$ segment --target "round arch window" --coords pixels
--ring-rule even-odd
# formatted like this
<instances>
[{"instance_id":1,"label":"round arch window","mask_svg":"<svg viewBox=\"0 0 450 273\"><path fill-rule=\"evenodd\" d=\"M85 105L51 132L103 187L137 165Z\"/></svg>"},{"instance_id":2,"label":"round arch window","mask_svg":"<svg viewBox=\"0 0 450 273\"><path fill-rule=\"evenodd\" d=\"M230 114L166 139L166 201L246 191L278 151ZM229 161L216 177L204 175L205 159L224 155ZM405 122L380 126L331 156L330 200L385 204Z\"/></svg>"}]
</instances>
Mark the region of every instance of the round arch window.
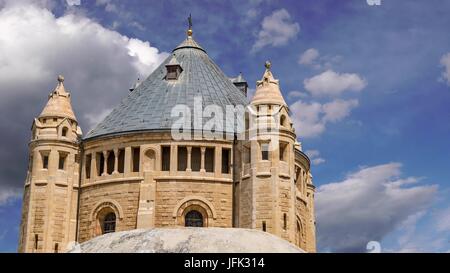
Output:
<instances>
[{"instance_id":1,"label":"round arch window","mask_svg":"<svg viewBox=\"0 0 450 273\"><path fill-rule=\"evenodd\" d=\"M204 225L204 221L203 216L199 211L195 210L192 210L185 214L185 226L188 227L203 227Z\"/></svg>"},{"instance_id":2,"label":"round arch window","mask_svg":"<svg viewBox=\"0 0 450 273\"><path fill-rule=\"evenodd\" d=\"M114 212L109 212L111 213L106 214L103 220L102 227L102 233L104 234L108 233L115 232L116 226L116 216Z\"/></svg>"}]
</instances>

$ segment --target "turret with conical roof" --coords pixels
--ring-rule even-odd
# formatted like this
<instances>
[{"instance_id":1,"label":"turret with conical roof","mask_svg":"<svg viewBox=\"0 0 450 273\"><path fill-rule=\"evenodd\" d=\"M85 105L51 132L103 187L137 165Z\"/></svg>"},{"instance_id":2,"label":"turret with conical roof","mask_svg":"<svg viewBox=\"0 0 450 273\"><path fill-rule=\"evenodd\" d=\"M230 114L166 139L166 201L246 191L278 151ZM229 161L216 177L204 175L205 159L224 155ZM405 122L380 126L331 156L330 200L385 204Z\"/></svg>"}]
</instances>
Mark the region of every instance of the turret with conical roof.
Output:
<instances>
[{"instance_id":1,"label":"turret with conical roof","mask_svg":"<svg viewBox=\"0 0 450 273\"><path fill-rule=\"evenodd\" d=\"M265 66L265 71L261 80L257 81L256 91L251 103L254 105L267 104L277 104L280 106L287 106L287 105L281 93L279 84L279 80L275 79L271 71L271 63L268 61L266 61Z\"/></svg>"},{"instance_id":2,"label":"turret with conical roof","mask_svg":"<svg viewBox=\"0 0 450 273\"><path fill-rule=\"evenodd\" d=\"M49 99L47 103L39 117L40 118L66 117L76 122L76 118L71 105L70 94L64 87L64 77L60 75L58 78L58 82L57 86L53 92L49 94Z\"/></svg>"},{"instance_id":3,"label":"turret with conical roof","mask_svg":"<svg viewBox=\"0 0 450 273\"><path fill-rule=\"evenodd\" d=\"M19 252L55 252L64 251L68 242L75 241L76 227L76 220L78 200L80 144L81 130L78 124L70 102L70 94L64 87L64 77L59 75L57 87L50 94L46 105L40 115L34 119L32 130L32 137L29 147L29 167L25 184L22 213L19 248Z\"/></svg>"}]
</instances>

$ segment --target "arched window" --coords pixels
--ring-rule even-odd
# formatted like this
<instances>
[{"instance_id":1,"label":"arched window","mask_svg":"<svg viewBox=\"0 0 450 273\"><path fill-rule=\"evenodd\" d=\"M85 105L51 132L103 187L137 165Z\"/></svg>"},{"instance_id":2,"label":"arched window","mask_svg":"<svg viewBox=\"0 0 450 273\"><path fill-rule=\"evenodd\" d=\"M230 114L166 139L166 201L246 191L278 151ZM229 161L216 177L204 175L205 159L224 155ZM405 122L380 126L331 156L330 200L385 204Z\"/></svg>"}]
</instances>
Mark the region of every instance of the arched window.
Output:
<instances>
[{"instance_id":1,"label":"arched window","mask_svg":"<svg viewBox=\"0 0 450 273\"><path fill-rule=\"evenodd\" d=\"M283 126L287 126L285 124L286 120L286 116L284 115L282 115L280 119L280 125Z\"/></svg>"},{"instance_id":2,"label":"arched window","mask_svg":"<svg viewBox=\"0 0 450 273\"><path fill-rule=\"evenodd\" d=\"M65 126L62 130L62 136L65 137L66 137L68 132L68 128L66 127Z\"/></svg>"},{"instance_id":3,"label":"arched window","mask_svg":"<svg viewBox=\"0 0 450 273\"><path fill-rule=\"evenodd\" d=\"M102 234L111 233L111 232L115 232L116 226L116 217L115 213L111 212L104 217L102 225Z\"/></svg>"},{"instance_id":4,"label":"arched window","mask_svg":"<svg viewBox=\"0 0 450 273\"><path fill-rule=\"evenodd\" d=\"M199 212L195 210L192 210L185 214L185 226L188 227L203 227L203 215Z\"/></svg>"}]
</instances>

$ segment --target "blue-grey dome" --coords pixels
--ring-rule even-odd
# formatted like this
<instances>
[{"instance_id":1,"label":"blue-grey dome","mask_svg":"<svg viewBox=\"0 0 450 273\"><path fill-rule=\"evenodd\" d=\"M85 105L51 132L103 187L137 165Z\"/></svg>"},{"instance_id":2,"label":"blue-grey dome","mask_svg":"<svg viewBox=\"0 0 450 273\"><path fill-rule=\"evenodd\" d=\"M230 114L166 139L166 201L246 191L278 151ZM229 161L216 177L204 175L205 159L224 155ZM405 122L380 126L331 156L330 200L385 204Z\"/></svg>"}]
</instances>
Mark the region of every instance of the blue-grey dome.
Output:
<instances>
[{"instance_id":1,"label":"blue-grey dome","mask_svg":"<svg viewBox=\"0 0 450 273\"><path fill-rule=\"evenodd\" d=\"M214 104L222 108L224 114L226 105L247 105L248 101L244 93L238 89L209 57L206 52L192 37L188 38L175 48L170 56L144 81L119 104L108 116L86 135L86 139L110 135L130 133L129 132L170 130L173 122L180 118L176 117L171 118L171 112L173 107L180 104L186 105L193 110L194 97L202 97L203 107ZM176 80L166 80L167 66L179 65L181 72Z\"/></svg>"}]
</instances>

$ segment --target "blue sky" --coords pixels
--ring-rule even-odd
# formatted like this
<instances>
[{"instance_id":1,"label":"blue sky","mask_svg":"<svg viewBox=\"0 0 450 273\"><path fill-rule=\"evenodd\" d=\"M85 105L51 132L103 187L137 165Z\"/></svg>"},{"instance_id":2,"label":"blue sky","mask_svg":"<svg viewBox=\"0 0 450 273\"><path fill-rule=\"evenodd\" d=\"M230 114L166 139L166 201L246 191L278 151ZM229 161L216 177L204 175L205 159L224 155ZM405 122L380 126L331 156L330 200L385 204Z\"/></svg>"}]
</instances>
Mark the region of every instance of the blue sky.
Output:
<instances>
[{"instance_id":1,"label":"blue sky","mask_svg":"<svg viewBox=\"0 0 450 273\"><path fill-rule=\"evenodd\" d=\"M15 165L1 168L0 193L0 251L16 251L21 206L20 195L26 172L27 145L30 123L43 107L47 93L54 87L56 75L62 72L66 77L66 86L73 92L73 106L85 132L126 95L127 89L137 77L146 77L167 54L185 38L187 16L192 13L195 38L228 76L235 76L241 71L252 89L263 74L265 60L271 60L273 74L280 80L283 94L290 107L300 141L315 163L312 170L316 187L318 247L322 251L364 251L367 241L380 241L383 251L445 252L450 250L449 162L450 148L450 64L449 1L418 1L382 0L380 6L369 6L365 0L337 1L276 1L264 0L242 1L131 1L106 0L88 1L16 1L0 0L0 60L0 71L11 74L0 78L1 114L6 117L11 109L26 109L17 114L20 126L1 118L2 140L2 166ZM71 43L57 40L71 32ZM27 25L26 19L40 24ZM28 36L27 27L35 30ZM2 38L10 42L2 45ZM13 65L11 60L24 65ZM25 14L20 20L16 14ZM37 35L40 26L44 32Z\"/></svg>"}]
</instances>

